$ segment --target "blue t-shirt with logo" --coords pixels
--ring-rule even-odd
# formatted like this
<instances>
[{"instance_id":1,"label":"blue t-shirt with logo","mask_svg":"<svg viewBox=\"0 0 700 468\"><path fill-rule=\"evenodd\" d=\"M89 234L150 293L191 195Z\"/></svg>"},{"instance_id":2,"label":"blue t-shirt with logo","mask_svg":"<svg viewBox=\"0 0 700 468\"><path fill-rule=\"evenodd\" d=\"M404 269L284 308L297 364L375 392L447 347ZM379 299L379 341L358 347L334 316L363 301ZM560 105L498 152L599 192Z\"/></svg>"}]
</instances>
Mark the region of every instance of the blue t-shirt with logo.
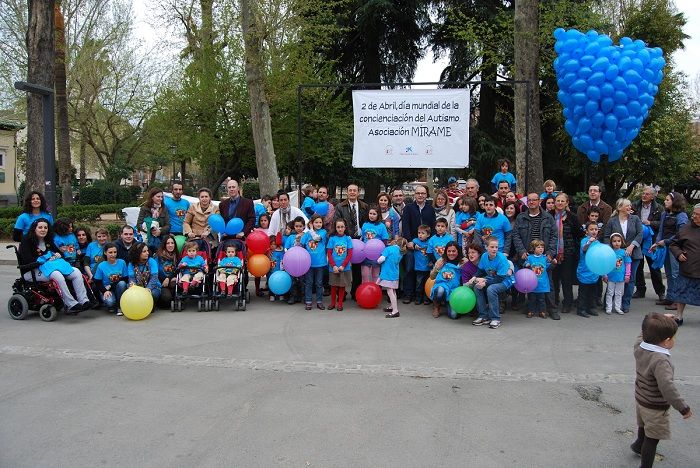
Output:
<instances>
[{"instance_id":1,"label":"blue t-shirt with logo","mask_svg":"<svg viewBox=\"0 0 700 468\"><path fill-rule=\"evenodd\" d=\"M191 258L188 256L181 258L179 264L182 270L182 273L192 275L197 273L203 270L206 263L205 262L204 258L199 255L195 255L195 257Z\"/></svg>"},{"instance_id":2,"label":"blue t-shirt with logo","mask_svg":"<svg viewBox=\"0 0 700 468\"><path fill-rule=\"evenodd\" d=\"M94 279L101 282L106 287L117 283L128 276L127 269L127 264L121 259L117 259L113 265L107 261L100 262L97 266L97 268L94 274Z\"/></svg>"},{"instance_id":3,"label":"blue t-shirt with logo","mask_svg":"<svg viewBox=\"0 0 700 468\"><path fill-rule=\"evenodd\" d=\"M315 235L321 239L315 240L312 231L308 231L301 237L301 244L309 253L311 257L311 267L313 268L324 267L328 265L326 250L327 236L327 232L325 229L315 230Z\"/></svg>"},{"instance_id":4,"label":"blue t-shirt with logo","mask_svg":"<svg viewBox=\"0 0 700 468\"><path fill-rule=\"evenodd\" d=\"M159 276L166 277L173 277L175 273L176 268L175 259L173 259L162 257L157 257L158 267Z\"/></svg>"},{"instance_id":5,"label":"blue t-shirt with logo","mask_svg":"<svg viewBox=\"0 0 700 468\"><path fill-rule=\"evenodd\" d=\"M303 201L300 209L309 218L314 214L316 201L310 196L306 196Z\"/></svg>"},{"instance_id":6,"label":"blue t-shirt with logo","mask_svg":"<svg viewBox=\"0 0 700 468\"><path fill-rule=\"evenodd\" d=\"M260 216L267 213L267 210L265 206L261 204L257 203L254 204L255 220L255 227L259 227Z\"/></svg>"},{"instance_id":7,"label":"blue t-shirt with logo","mask_svg":"<svg viewBox=\"0 0 700 468\"><path fill-rule=\"evenodd\" d=\"M288 236L285 240L284 242L285 250L288 250L295 246L297 246L296 241L296 236L299 235L295 232L294 232ZM301 239L300 237L300 242L298 246L301 246ZM302 236L303 238L303 234L302 232Z\"/></svg>"},{"instance_id":8,"label":"blue t-shirt with logo","mask_svg":"<svg viewBox=\"0 0 700 468\"><path fill-rule=\"evenodd\" d=\"M284 255L284 250L273 250L271 253L271 265L270 274L276 271L280 271L282 268L282 262Z\"/></svg>"},{"instance_id":9,"label":"blue t-shirt with logo","mask_svg":"<svg viewBox=\"0 0 700 468\"><path fill-rule=\"evenodd\" d=\"M492 217L488 217L485 213L478 217L475 227L476 232L480 233L483 238L490 236L495 237L498 241L499 251L503 252L505 241L505 234L511 231L512 229L510 222L506 216L498 212Z\"/></svg>"},{"instance_id":10,"label":"blue t-shirt with logo","mask_svg":"<svg viewBox=\"0 0 700 468\"><path fill-rule=\"evenodd\" d=\"M617 283L624 282L625 280L626 264L631 264L631 257L627 255L624 249L621 248L614 250L616 257L616 266L611 272L607 274L608 281Z\"/></svg>"},{"instance_id":11,"label":"blue t-shirt with logo","mask_svg":"<svg viewBox=\"0 0 700 468\"><path fill-rule=\"evenodd\" d=\"M361 240L366 243L368 240L375 239L379 239L383 241L389 240L389 235L388 231L384 222L380 222L374 223L370 221L363 223L361 230Z\"/></svg>"},{"instance_id":12,"label":"blue t-shirt with logo","mask_svg":"<svg viewBox=\"0 0 700 468\"><path fill-rule=\"evenodd\" d=\"M183 231L183 224L185 217L190 205L190 202L182 198L177 201L169 197L164 197L164 203L168 211L170 220L170 233L181 234Z\"/></svg>"},{"instance_id":13,"label":"blue t-shirt with logo","mask_svg":"<svg viewBox=\"0 0 700 468\"><path fill-rule=\"evenodd\" d=\"M65 235L54 235L54 244L61 252L64 258L67 262L72 263L76 261L77 256L77 252L79 249L79 245L76 237L73 233L69 233Z\"/></svg>"},{"instance_id":14,"label":"blue t-shirt with logo","mask_svg":"<svg viewBox=\"0 0 700 468\"><path fill-rule=\"evenodd\" d=\"M529 264L529 268L537 275L538 282L536 288L531 292L538 293L543 293L550 292L550 285L547 273L547 270L550 265L547 261L547 257L544 255L539 255L529 254L527 258L527 263Z\"/></svg>"},{"instance_id":15,"label":"blue t-shirt with logo","mask_svg":"<svg viewBox=\"0 0 700 468\"><path fill-rule=\"evenodd\" d=\"M580 247L580 256L579 261L576 272L579 282L585 284L593 284L597 282L600 276L591 271L587 266L585 261L585 257L586 253L584 252L583 247L588 241L590 237L585 237L581 240ZM595 245L601 243L596 239L588 247L587 251Z\"/></svg>"},{"instance_id":16,"label":"blue t-shirt with logo","mask_svg":"<svg viewBox=\"0 0 700 468\"><path fill-rule=\"evenodd\" d=\"M232 257L224 257L220 259L217 266L217 270L222 270L226 274L231 274L242 268L242 262L240 258L236 256Z\"/></svg>"},{"instance_id":17,"label":"blue t-shirt with logo","mask_svg":"<svg viewBox=\"0 0 700 468\"><path fill-rule=\"evenodd\" d=\"M486 279L487 285L502 282L509 277L510 263L503 253L497 252L494 258L489 258L488 252L484 252L479 260L477 275Z\"/></svg>"},{"instance_id":18,"label":"blue t-shirt with logo","mask_svg":"<svg viewBox=\"0 0 700 468\"><path fill-rule=\"evenodd\" d=\"M412 242L414 245L414 249L413 253L414 259L414 269L417 271L430 271L430 267L429 265L432 261L427 252L428 248L428 241L424 241L418 238L414 238Z\"/></svg>"},{"instance_id":19,"label":"blue t-shirt with logo","mask_svg":"<svg viewBox=\"0 0 700 468\"><path fill-rule=\"evenodd\" d=\"M454 240L451 235L446 233L442 235L434 234L428 241L427 253L432 254L435 260L436 260L443 256L447 243Z\"/></svg>"},{"instance_id":20,"label":"blue t-shirt with logo","mask_svg":"<svg viewBox=\"0 0 700 468\"><path fill-rule=\"evenodd\" d=\"M85 254L88 259L89 257L90 267L93 272L93 274L95 270L95 266L101 262L104 258L104 245L100 245L97 241L92 241L86 249Z\"/></svg>"},{"instance_id":21,"label":"blue t-shirt with logo","mask_svg":"<svg viewBox=\"0 0 700 468\"><path fill-rule=\"evenodd\" d=\"M503 173L499 171L493 177L491 181L495 188L497 188L499 183L504 180L510 184L511 189L515 188L517 181L513 174L510 172Z\"/></svg>"},{"instance_id":22,"label":"blue t-shirt with logo","mask_svg":"<svg viewBox=\"0 0 700 468\"><path fill-rule=\"evenodd\" d=\"M352 240L348 235L341 236L335 235L330 237L327 243L327 250L330 249L335 266L340 267L346 259L349 250L353 248ZM333 271L332 267L329 262L329 270ZM347 270L347 266L345 270Z\"/></svg>"},{"instance_id":23,"label":"blue t-shirt with logo","mask_svg":"<svg viewBox=\"0 0 700 468\"><path fill-rule=\"evenodd\" d=\"M475 229L475 225L478 217L478 213L470 213L459 210L455 215L455 225L460 229L467 232L471 232ZM462 239L463 235L458 232L457 235L457 239L458 245L462 246Z\"/></svg>"},{"instance_id":24,"label":"blue t-shirt with logo","mask_svg":"<svg viewBox=\"0 0 700 468\"><path fill-rule=\"evenodd\" d=\"M24 235L28 233L32 223L36 220L41 218L45 218L50 226L53 225L53 218L51 214L46 212L41 212L37 215L29 213L24 213L20 214L15 223L14 229L21 229Z\"/></svg>"},{"instance_id":25,"label":"blue t-shirt with logo","mask_svg":"<svg viewBox=\"0 0 700 468\"><path fill-rule=\"evenodd\" d=\"M446 262L438 272L435 281L434 285L431 291L431 297L434 299L433 293L438 286L442 286L447 292L447 299L451 293L451 291L460 286L461 280L461 269L460 265L449 262Z\"/></svg>"},{"instance_id":26,"label":"blue t-shirt with logo","mask_svg":"<svg viewBox=\"0 0 700 468\"><path fill-rule=\"evenodd\" d=\"M399 281L399 264L402 257L400 249L397 245L393 245L384 248L384 249L380 255L385 257L385 261L381 265L379 278L382 280L391 281Z\"/></svg>"}]
</instances>

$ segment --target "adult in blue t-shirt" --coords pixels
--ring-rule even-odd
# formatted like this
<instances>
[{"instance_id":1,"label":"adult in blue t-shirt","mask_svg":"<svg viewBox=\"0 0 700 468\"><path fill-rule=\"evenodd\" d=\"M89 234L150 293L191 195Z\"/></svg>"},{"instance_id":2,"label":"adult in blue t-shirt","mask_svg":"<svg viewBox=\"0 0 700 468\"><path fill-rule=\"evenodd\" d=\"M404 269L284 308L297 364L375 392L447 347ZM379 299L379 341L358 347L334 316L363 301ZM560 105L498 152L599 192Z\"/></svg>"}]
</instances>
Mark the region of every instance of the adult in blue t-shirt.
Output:
<instances>
[{"instance_id":1,"label":"adult in blue t-shirt","mask_svg":"<svg viewBox=\"0 0 700 468\"><path fill-rule=\"evenodd\" d=\"M35 191L31 191L25 198L23 206L23 211L17 219L13 231L13 240L17 242L21 241L23 236L29 232L30 227L34 221L40 218L45 218L48 222L49 226L52 226L54 221L52 216L49 212L46 200L42 193Z\"/></svg>"},{"instance_id":2,"label":"adult in blue t-shirt","mask_svg":"<svg viewBox=\"0 0 700 468\"><path fill-rule=\"evenodd\" d=\"M475 227L475 241L485 247L485 240L491 236L495 237L498 241L498 251L504 253L509 252L511 245L511 235L512 227L507 217L501 213L497 212L495 200L492 196L486 195L484 203L484 211L483 215L478 217Z\"/></svg>"},{"instance_id":3,"label":"adult in blue t-shirt","mask_svg":"<svg viewBox=\"0 0 700 468\"><path fill-rule=\"evenodd\" d=\"M118 305L122 294L127 288L126 282L128 278L127 265L125 261L117 258L117 249L116 245L112 243L107 243L104 248L106 260L98 263L94 275L94 279L97 287L101 293L103 301L108 310L112 310L116 308L117 315L122 315L118 308Z\"/></svg>"},{"instance_id":4,"label":"adult in blue t-shirt","mask_svg":"<svg viewBox=\"0 0 700 468\"><path fill-rule=\"evenodd\" d=\"M174 182L172 185L172 198L168 197L164 197L164 203L168 212L170 220L170 234L175 235L183 235L183 224L185 217L190 205L190 202L182 198L183 192L183 185L179 182Z\"/></svg>"}]
</instances>

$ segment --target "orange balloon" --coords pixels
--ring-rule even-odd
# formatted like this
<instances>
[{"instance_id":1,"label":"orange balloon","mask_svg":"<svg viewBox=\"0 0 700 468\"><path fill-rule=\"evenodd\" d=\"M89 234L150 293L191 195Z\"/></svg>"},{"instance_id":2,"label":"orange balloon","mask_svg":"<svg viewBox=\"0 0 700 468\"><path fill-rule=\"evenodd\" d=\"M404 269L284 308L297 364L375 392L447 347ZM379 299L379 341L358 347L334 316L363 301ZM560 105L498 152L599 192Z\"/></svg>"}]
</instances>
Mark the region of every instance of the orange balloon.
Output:
<instances>
[{"instance_id":1,"label":"orange balloon","mask_svg":"<svg viewBox=\"0 0 700 468\"><path fill-rule=\"evenodd\" d=\"M430 278L429 277L426 281L424 289L426 296L430 297L431 291L435 283L435 280Z\"/></svg>"},{"instance_id":2,"label":"orange balloon","mask_svg":"<svg viewBox=\"0 0 700 468\"><path fill-rule=\"evenodd\" d=\"M253 254L248 260L248 269L251 274L256 277L261 277L267 274L271 267L271 263L269 258L264 254Z\"/></svg>"}]
</instances>

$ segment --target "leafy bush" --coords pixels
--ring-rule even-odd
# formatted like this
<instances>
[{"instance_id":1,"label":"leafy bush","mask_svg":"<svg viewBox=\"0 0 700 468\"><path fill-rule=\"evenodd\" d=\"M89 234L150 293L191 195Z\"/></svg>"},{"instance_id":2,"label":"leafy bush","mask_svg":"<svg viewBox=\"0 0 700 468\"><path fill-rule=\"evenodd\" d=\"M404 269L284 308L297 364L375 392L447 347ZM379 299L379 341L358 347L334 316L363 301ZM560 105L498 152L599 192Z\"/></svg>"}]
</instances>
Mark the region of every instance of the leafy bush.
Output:
<instances>
[{"instance_id":1,"label":"leafy bush","mask_svg":"<svg viewBox=\"0 0 700 468\"><path fill-rule=\"evenodd\" d=\"M140 187L134 186L116 186L107 184L102 181L96 181L92 186L85 187L80 190L78 203L81 205L99 205L108 202L127 205L136 203L137 200L141 193Z\"/></svg>"},{"instance_id":2,"label":"leafy bush","mask_svg":"<svg viewBox=\"0 0 700 468\"><path fill-rule=\"evenodd\" d=\"M247 181L242 184L242 189L243 195L247 198L253 199L257 199L261 198L260 192L260 188L258 182L249 182Z\"/></svg>"}]
</instances>

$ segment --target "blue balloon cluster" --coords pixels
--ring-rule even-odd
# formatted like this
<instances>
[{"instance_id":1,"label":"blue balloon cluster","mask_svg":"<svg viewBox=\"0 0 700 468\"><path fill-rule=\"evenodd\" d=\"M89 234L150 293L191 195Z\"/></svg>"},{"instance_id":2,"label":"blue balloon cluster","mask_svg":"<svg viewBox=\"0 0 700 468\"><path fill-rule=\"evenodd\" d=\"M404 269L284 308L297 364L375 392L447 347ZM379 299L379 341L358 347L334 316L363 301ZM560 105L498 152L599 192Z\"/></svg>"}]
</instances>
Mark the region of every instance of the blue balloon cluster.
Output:
<instances>
[{"instance_id":1,"label":"blue balloon cluster","mask_svg":"<svg viewBox=\"0 0 700 468\"><path fill-rule=\"evenodd\" d=\"M648 115L663 76L664 59L660 48L648 48L643 41L624 37L620 41L620 45L614 45L610 37L592 30L585 34L575 29L566 30L559 28L553 32L556 40L554 47L557 57L553 63L559 88L558 98L563 107L566 131L572 138L573 145L593 162L599 162L601 155L608 155L609 162L617 160L638 134L644 121Z\"/></svg>"}]
</instances>

